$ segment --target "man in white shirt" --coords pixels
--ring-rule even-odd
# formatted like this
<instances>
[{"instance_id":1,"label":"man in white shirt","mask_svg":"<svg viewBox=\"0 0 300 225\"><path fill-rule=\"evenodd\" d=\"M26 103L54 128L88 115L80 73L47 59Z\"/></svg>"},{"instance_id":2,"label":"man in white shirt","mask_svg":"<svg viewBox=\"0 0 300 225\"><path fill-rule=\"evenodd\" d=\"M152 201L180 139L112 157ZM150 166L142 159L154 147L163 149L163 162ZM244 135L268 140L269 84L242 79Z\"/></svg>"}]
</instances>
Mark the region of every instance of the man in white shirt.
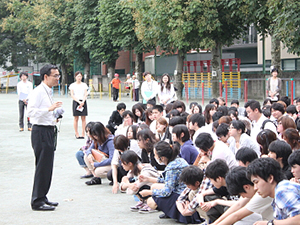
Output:
<instances>
[{"instance_id":1,"label":"man in white shirt","mask_svg":"<svg viewBox=\"0 0 300 225\"><path fill-rule=\"evenodd\" d=\"M20 73L20 77L21 81L17 84L17 91L19 98L19 132L24 131L24 111L27 106L28 102L28 96L33 89L33 85L32 82L28 81L28 73L24 72L22 72ZM31 124L29 118L27 118L27 122L28 131L31 131Z\"/></svg>"},{"instance_id":2,"label":"man in white shirt","mask_svg":"<svg viewBox=\"0 0 300 225\"><path fill-rule=\"evenodd\" d=\"M52 98L52 87L58 85L60 75L57 67L53 65L47 64L40 70L40 74L42 81L40 85L36 88L33 91L29 97L28 110L28 115L31 119L33 126L31 136L31 143L34 150L35 158L35 172L33 189L31 203L32 210L43 211L53 211L58 204L57 202L50 202L46 196L50 188L52 175L55 146L55 125L57 120L62 112L61 105L62 107L62 102L54 102Z\"/></svg>"},{"instance_id":3,"label":"man in white shirt","mask_svg":"<svg viewBox=\"0 0 300 225\"><path fill-rule=\"evenodd\" d=\"M132 79L133 93L133 100L135 101L139 101L139 93L140 83L138 79L136 79L136 75L133 75Z\"/></svg>"},{"instance_id":4,"label":"man in white shirt","mask_svg":"<svg viewBox=\"0 0 300 225\"><path fill-rule=\"evenodd\" d=\"M267 120L267 117L264 116L261 109L260 104L258 101L254 100L249 100L245 105L246 111L249 119L252 121L251 136L255 141L258 134L262 129L262 126L265 120ZM268 122L266 122L263 129L268 129L272 131L277 135L277 130L275 125L270 121Z\"/></svg>"}]
</instances>

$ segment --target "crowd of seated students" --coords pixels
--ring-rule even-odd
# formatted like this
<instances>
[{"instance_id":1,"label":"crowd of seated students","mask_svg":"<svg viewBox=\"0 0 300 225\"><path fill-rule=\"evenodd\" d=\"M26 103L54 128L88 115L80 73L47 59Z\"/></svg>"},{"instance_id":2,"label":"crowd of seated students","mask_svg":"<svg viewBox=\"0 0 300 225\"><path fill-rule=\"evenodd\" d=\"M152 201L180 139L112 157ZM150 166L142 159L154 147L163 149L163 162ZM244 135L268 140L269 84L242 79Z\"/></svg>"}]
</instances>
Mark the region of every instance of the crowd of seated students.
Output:
<instances>
[{"instance_id":1,"label":"crowd of seated students","mask_svg":"<svg viewBox=\"0 0 300 225\"><path fill-rule=\"evenodd\" d=\"M168 218L173 219L180 223L205 224L253 224L257 225L300 224L300 148L299 123L300 97L291 106L287 97L283 97L282 101L274 102L266 100L263 106L256 100L249 100L244 107L240 106L238 100L233 100L228 108L225 104L224 98L212 99L202 112L202 106L195 102L191 102L188 114L184 102L178 100L170 103L156 104L155 99L151 99L145 104L137 103L128 111L124 103L119 103L113 112L106 127L100 122L91 122L86 125L87 143L76 154L79 165L85 169L85 174L80 178L93 178L86 185L102 184L102 178L107 178L112 186L112 193L125 192L132 195L136 195L139 200L130 210L145 214L160 211L164 212L158 217L164 219ZM97 159L96 154L101 154L101 160Z\"/></svg>"}]
</instances>

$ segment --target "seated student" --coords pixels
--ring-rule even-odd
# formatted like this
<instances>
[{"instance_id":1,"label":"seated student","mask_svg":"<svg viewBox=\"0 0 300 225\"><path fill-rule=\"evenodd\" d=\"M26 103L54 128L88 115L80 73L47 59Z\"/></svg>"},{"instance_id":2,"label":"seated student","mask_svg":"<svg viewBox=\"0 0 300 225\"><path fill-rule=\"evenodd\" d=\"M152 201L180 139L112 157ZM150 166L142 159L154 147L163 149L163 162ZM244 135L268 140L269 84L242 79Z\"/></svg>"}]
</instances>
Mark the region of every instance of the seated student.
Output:
<instances>
[{"instance_id":1,"label":"seated student","mask_svg":"<svg viewBox=\"0 0 300 225\"><path fill-rule=\"evenodd\" d=\"M291 168L288 163L288 158L292 152L292 150L289 144L284 141L278 140L274 140L269 146L269 150L268 157L275 159L279 164L287 178L287 179L291 179L293 176L291 172Z\"/></svg>"},{"instance_id":2,"label":"seated student","mask_svg":"<svg viewBox=\"0 0 300 225\"><path fill-rule=\"evenodd\" d=\"M162 163L157 162L157 161L154 156L154 154L153 147L156 142L156 140L154 134L149 130L151 129L143 129L137 133L138 144L142 151L141 155L142 163L149 163L156 169L162 171L165 169L165 165Z\"/></svg>"},{"instance_id":3,"label":"seated student","mask_svg":"<svg viewBox=\"0 0 300 225\"><path fill-rule=\"evenodd\" d=\"M240 199L236 202L221 216L214 223L214 225L218 225L239 224L243 225L248 224L252 224L256 221L261 220L273 220L273 212L272 208L271 203L273 199L269 197L263 198L258 194L254 188L254 184L247 178L246 169L245 167L236 167L229 171L226 177L226 182L228 191L232 195L241 195Z\"/></svg>"},{"instance_id":4,"label":"seated student","mask_svg":"<svg viewBox=\"0 0 300 225\"><path fill-rule=\"evenodd\" d=\"M197 137L200 133L204 133L204 132L212 134L214 132L211 129L205 126L205 117L202 115L198 113L199 114L193 114L190 118L189 127L190 129L195 131L193 138L193 142L195 146L195 141Z\"/></svg>"},{"instance_id":5,"label":"seated student","mask_svg":"<svg viewBox=\"0 0 300 225\"><path fill-rule=\"evenodd\" d=\"M125 192L128 194L136 194L140 200L136 205L131 207L131 211L138 211L142 208L148 206L145 202L149 196L143 197L138 193L144 189L148 189L149 190L152 183L150 182L140 182L138 178L139 175L155 178L157 179L160 175L151 165L147 164L141 164L140 159L136 153L130 150L124 152L121 156L121 160L123 169L126 171L128 171L127 175L123 177L121 182L120 187L121 192Z\"/></svg>"},{"instance_id":6,"label":"seated student","mask_svg":"<svg viewBox=\"0 0 300 225\"><path fill-rule=\"evenodd\" d=\"M156 105L156 101L152 99L151 99L147 101L146 105L146 109L152 108Z\"/></svg>"},{"instance_id":7,"label":"seated student","mask_svg":"<svg viewBox=\"0 0 300 225\"><path fill-rule=\"evenodd\" d=\"M252 149L248 147L242 147L236 154L235 156L237 161L238 161L239 166L247 167L252 161L258 158L258 156L256 152Z\"/></svg>"},{"instance_id":8,"label":"seated student","mask_svg":"<svg viewBox=\"0 0 300 225\"><path fill-rule=\"evenodd\" d=\"M131 111L127 110L125 111L124 111L122 115L123 121L123 123L119 125L116 131L115 132L115 136L122 135L124 135L125 137L128 127L131 125L133 125L134 117L133 113Z\"/></svg>"},{"instance_id":9,"label":"seated student","mask_svg":"<svg viewBox=\"0 0 300 225\"><path fill-rule=\"evenodd\" d=\"M298 130L291 128L289 128L285 130L284 131L282 135L283 140L286 141L291 147L293 152L294 151L300 149L300 136Z\"/></svg>"},{"instance_id":10,"label":"seated student","mask_svg":"<svg viewBox=\"0 0 300 225\"><path fill-rule=\"evenodd\" d=\"M149 127L151 131L152 131L155 135L156 131L157 120L161 118L162 116L163 118L163 107L160 105L155 105L154 107L153 105L152 111L153 119L154 119L151 123Z\"/></svg>"},{"instance_id":11,"label":"seated student","mask_svg":"<svg viewBox=\"0 0 300 225\"><path fill-rule=\"evenodd\" d=\"M123 120L122 115L125 110L126 110L126 106L125 103L118 103L117 108L115 111L113 111L108 122L108 125L106 126L110 131L113 134L120 124L122 124Z\"/></svg>"},{"instance_id":12,"label":"seated student","mask_svg":"<svg viewBox=\"0 0 300 225\"><path fill-rule=\"evenodd\" d=\"M172 130L172 138L173 142L178 142L180 145L180 152L179 156L186 160L189 165L193 165L193 164L197 157L199 153L195 146L193 144L192 140L190 140L188 128L184 125L180 124L175 126L174 126Z\"/></svg>"},{"instance_id":13,"label":"seated student","mask_svg":"<svg viewBox=\"0 0 300 225\"><path fill-rule=\"evenodd\" d=\"M255 223L255 225L268 224L299 224L300 218L300 185L296 183L285 180L285 176L282 171L279 163L273 159L269 158L259 158L250 163L247 169L247 176L254 184L255 188L259 194L263 198L269 197L274 198L272 204L274 215L275 220L265 221L259 221Z\"/></svg>"},{"instance_id":14,"label":"seated student","mask_svg":"<svg viewBox=\"0 0 300 225\"><path fill-rule=\"evenodd\" d=\"M176 204L178 210L182 215L187 217L191 216L195 213L196 214L194 217L199 213L195 211L195 204L191 205L192 200L197 197L195 196L198 192L204 176L203 172L199 167L195 166L191 165L193 166L186 167L182 172L180 176L180 181L184 183L187 186L177 199Z\"/></svg>"},{"instance_id":15,"label":"seated student","mask_svg":"<svg viewBox=\"0 0 300 225\"><path fill-rule=\"evenodd\" d=\"M233 137L229 137L229 125L225 123L221 123L221 125L220 123L216 130L216 135L218 136L218 140L223 141L221 142L225 143L228 147L232 141L235 141Z\"/></svg>"},{"instance_id":16,"label":"seated student","mask_svg":"<svg viewBox=\"0 0 300 225\"><path fill-rule=\"evenodd\" d=\"M240 117L244 117L245 113L245 108L243 107L239 107L239 101L236 99L235 99L231 101L231 105L232 107L236 107L236 108L238 112L238 116Z\"/></svg>"},{"instance_id":17,"label":"seated student","mask_svg":"<svg viewBox=\"0 0 300 225\"><path fill-rule=\"evenodd\" d=\"M91 172L94 176L91 180L86 182L87 185L91 185L100 184L102 183L101 178L103 178L107 176L107 172L112 169L111 168L111 162L114 152L115 149L113 143L113 136L109 130L100 122L96 122L90 131L91 137L93 138L93 142L92 144L86 152L84 158L84 160L87 166ZM101 162L96 161L92 154L92 150L94 149L96 148L101 151L104 156Z\"/></svg>"},{"instance_id":18,"label":"seated student","mask_svg":"<svg viewBox=\"0 0 300 225\"><path fill-rule=\"evenodd\" d=\"M157 120L156 131L155 135L157 140L160 140L167 141L169 144L172 140L172 135L169 130L169 125L166 119L162 117Z\"/></svg>"},{"instance_id":19,"label":"seated student","mask_svg":"<svg viewBox=\"0 0 300 225\"><path fill-rule=\"evenodd\" d=\"M81 176L80 178L89 178L93 177L93 175L86 165L84 161L84 156L86 151L91 145L93 141L92 142L92 137L90 135L90 130L93 126L96 123L94 122L90 122L86 125L85 129L86 135L87 133L87 138L86 145L80 148L80 150L76 152L76 159L77 159L80 166L85 169L86 173L86 174Z\"/></svg>"},{"instance_id":20,"label":"seated student","mask_svg":"<svg viewBox=\"0 0 300 225\"><path fill-rule=\"evenodd\" d=\"M272 131L268 129L263 129L265 130L260 131L257 136L257 141L260 146L261 153L261 157L266 157L268 153L268 149L270 144L271 143L276 140L277 140L277 135Z\"/></svg>"},{"instance_id":21,"label":"seated student","mask_svg":"<svg viewBox=\"0 0 300 225\"><path fill-rule=\"evenodd\" d=\"M145 111L145 125L146 123L149 127L152 122L153 120L152 108L147 108Z\"/></svg>"},{"instance_id":22,"label":"seated student","mask_svg":"<svg viewBox=\"0 0 300 225\"><path fill-rule=\"evenodd\" d=\"M170 119L176 116L180 116L180 112L178 110L174 109L172 109L168 114L169 119Z\"/></svg>"},{"instance_id":23,"label":"seated student","mask_svg":"<svg viewBox=\"0 0 300 225\"><path fill-rule=\"evenodd\" d=\"M289 156L288 161L288 162L291 167L291 171L293 175L293 178L291 178L291 181L298 183L300 183L300 150L296 150Z\"/></svg>"},{"instance_id":24,"label":"seated student","mask_svg":"<svg viewBox=\"0 0 300 225\"><path fill-rule=\"evenodd\" d=\"M177 157L179 153L179 148L174 147L163 141L161 141L156 144L154 149L155 157L158 161L163 162L166 166L162 178L155 179L139 175L140 182L141 181L149 182L148 181L155 183L151 186L151 190L143 190L139 193L144 197L145 196L151 195L153 196L147 199L147 205L153 210L157 209L163 211L165 215L159 217L169 217L177 220L182 223L188 223L189 218L182 216L178 210L175 203L181 193L185 188L185 184L179 181L180 174L182 173L183 169L187 167L188 165L184 159ZM194 222L200 223L199 220Z\"/></svg>"},{"instance_id":25,"label":"seated student","mask_svg":"<svg viewBox=\"0 0 300 225\"><path fill-rule=\"evenodd\" d=\"M128 149L130 142L128 138L123 135L120 135L115 137L113 142L114 144L115 149L112 160L111 161L111 168L112 168L107 174L107 179L111 181L113 185L112 189L112 193L115 194L117 193L119 188L119 184L124 176L126 176L127 172L128 171L124 170L120 163L120 158L123 153Z\"/></svg>"},{"instance_id":26,"label":"seated student","mask_svg":"<svg viewBox=\"0 0 300 225\"><path fill-rule=\"evenodd\" d=\"M215 105L216 109L219 107L219 100L216 98L214 98L210 100L209 103L210 104L211 104Z\"/></svg>"},{"instance_id":27,"label":"seated student","mask_svg":"<svg viewBox=\"0 0 300 225\"><path fill-rule=\"evenodd\" d=\"M136 103L136 104L132 106L132 112L134 116L134 122L139 124L145 121L145 116L144 109L142 105L142 103Z\"/></svg>"},{"instance_id":28,"label":"seated student","mask_svg":"<svg viewBox=\"0 0 300 225\"><path fill-rule=\"evenodd\" d=\"M175 109L179 111L180 113L180 114L186 111L186 107L184 103L184 102L178 100L174 102L173 105L173 109Z\"/></svg>"},{"instance_id":29,"label":"seated student","mask_svg":"<svg viewBox=\"0 0 300 225\"><path fill-rule=\"evenodd\" d=\"M231 152L227 145L220 141L214 141L210 134L206 133L201 133L196 139L196 145L200 150L203 153L199 153L198 157L196 158L200 160L203 154L209 156L211 161L213 161L217 159L221 159L225 160L229 168L231 168L238 165L237 164L234 154Z\"/></svg>"},{"instance_id":30,"label":"seated student","mask_svg":"<svg viewBox=\"0 0 300 225\"><path fill-rule=\"evenodd\" d=\"M210 222L213 222L219 218L219 216L223 214L225 210L225 206L230 206L235 202L231 201L226 201L221 197L225 197L228 200L230 200L230 196L227 190L226 185L225 179L227 172L228 174L229 169L225 161L220 159L216 159L208 165L205 171L206 178L209 178L214 187L207 190L201 192L197 197L198 202L201 209L206 212Z\"/></svg>"},{"instance_id":31,"label":"seated student","mask_svg":"<svg viewBox=\"0 0 300 225\"><path fill-rule=\"evenodd\" d=\"M130 140L130 143L129 150L135 151L134 152L141 158L142 149L138 146L137 136L137 132L139 127L136 125L132 125L130 126L129 126L126 133L126 137Z\"/></svg>"}]
</instances>

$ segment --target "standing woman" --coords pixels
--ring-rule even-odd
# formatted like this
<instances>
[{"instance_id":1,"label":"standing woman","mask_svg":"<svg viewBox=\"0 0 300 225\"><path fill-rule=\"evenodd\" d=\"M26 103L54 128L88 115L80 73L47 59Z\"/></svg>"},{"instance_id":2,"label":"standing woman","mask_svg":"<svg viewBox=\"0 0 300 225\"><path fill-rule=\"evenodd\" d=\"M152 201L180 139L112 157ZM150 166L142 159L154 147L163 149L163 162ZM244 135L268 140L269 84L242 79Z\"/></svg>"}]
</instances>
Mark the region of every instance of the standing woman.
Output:
<instances>
[{"instance_id":1,"label":"standing woman","mask_svg":"<svg viewBox=\"0 0 300 225\"><path fill-rule=\"evenodd\" d=\"M141 94L143 98L143 104L148 104L146 103L150 100L154 100L156 102L155 96L156 97L158 90L158 83L154 80L153 80L150 72L144 72L143 76L144 76L145 81L142 83L141 90Z\"/></svg>"},{"instance_id":2,"label":"standing woman","mask_svg":"<svg viewBox=\"0 0 300 225\"><path fill-rule=\"evenodd\" d=\"M73 109L74 123L75 137L78 139L84 139L84 134L85 136L84 130L86 126L86 117L88 114L86 101L88 93L87 94L88 87L86 83L82 82L82 73L78 70L75 74L75 79L76 81L70 85L69 89L71 92L71 96L73 100ZM78 124L79 116L81 117L82 125L82 134L80 137L78 130Z\"/></svg>"},{"instance_id":3,"label":"standing woman","mask_svg":"<svg viewBox=\"0 0 300 225\"><path fill-rule=\"evenodd\" d=\"M174 97L175 93L173 84L170 83L170 76L166 73L164 73L161 78L161 82L160 87L158 91L158 95L160 103L161 104L165 106L166 105L174 101Z\"/></svg>"},{"instance_id":4,"label":"standing woman","mask_svg":"<svg viewBox=\"0 0 300 225\"><path fill-rule=\"evenodd\" d=\"M280 98L280 93L282 85L282 83L281 79L277 77L278 75L278 69L274 68L273 68L271 72L272 77L270 77L267 81L267 91L268 95L272 102L274 101L278 101Z\"/></svg>"}]
</instances>

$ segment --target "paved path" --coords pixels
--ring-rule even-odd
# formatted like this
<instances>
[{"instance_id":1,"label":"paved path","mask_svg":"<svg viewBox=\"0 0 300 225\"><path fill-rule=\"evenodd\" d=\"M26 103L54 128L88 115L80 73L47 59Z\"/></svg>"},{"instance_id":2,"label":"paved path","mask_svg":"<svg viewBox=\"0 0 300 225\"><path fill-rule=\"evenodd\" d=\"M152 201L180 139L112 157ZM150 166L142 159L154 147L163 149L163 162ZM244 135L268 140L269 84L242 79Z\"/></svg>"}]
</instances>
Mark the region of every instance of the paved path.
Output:
<instances>
[{"instance_id":1,"label":"paved path","mask_svg":"<svg viewBox=\"0 0 300 225\"><path fill-rule=\"evenodd\" d=\"M174 220L170 219L166 219L162 220L157 217L161 213L141 214L129 211L129 207L135 204L133 196L119 193L113 194L107 180L103 179L103 185L88 186L83 183L87 180L79 179L79 176L84 174L84 170L80 168L75 157L76 151L84 144L84 140L76 140L74 136L73 125L73 119L71 109L71 98L55 96L55 100L61 100L66 111L63 119L61 123L57 150L55 154L54 174L50 191L48 196L51 201L58 201L60 204L54 212L42 212L32 211L30 205L30 199L33 183L34 161L33 151L31 147L29 131L19 132L18 123L18 100L16 94L0 94L0 180L0 225L13 224L28 224L32 225L55 224L137 224L176 224ZM88 99L88 105L89 115L86 121L100 121L106 124L112 111L116 108L116 104L107 98L101 99ZM121 100L126 103L128 109L130 109L134 103L125 97Z\"/></svg>"}]
</instances>

